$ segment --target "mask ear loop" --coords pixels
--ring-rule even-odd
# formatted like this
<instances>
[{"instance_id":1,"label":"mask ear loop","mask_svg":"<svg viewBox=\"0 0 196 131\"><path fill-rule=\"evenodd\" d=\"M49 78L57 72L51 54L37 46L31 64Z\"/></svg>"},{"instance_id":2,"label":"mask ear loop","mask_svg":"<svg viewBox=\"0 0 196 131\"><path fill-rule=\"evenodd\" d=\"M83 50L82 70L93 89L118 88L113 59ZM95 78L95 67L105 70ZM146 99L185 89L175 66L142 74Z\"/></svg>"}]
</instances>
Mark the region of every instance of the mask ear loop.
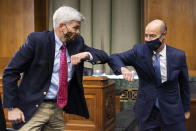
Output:
<instances>
[{"instance_id":1,"label":"mask ear loop","mask_svg":"<svg viewBox=\"0 0 196 131\"><path fill-rule=\"evenodd\" d=\"M160 38L159 36L159 40L163 35L165 33L161 33Z\"/></svg>"},{"instance_id":2,"label":"mask ear loop","mask_svg":"<svg viewBox=\"0 0 196 131\"><path fill-rule=\"evenodd\" d=\"M163 32L163 34L162 32L160 36L159 39L164 35L166 34L166 31Z\"/></svg>"},{"instance_id":3,"label":"mask ear loop","mask_svg":"<svg viewBox=\"0 0 196 131\"><path fill-rule=\"evenodd\" d=\"M66 23L65 26L67 28L67 32L70 32L69 28L68 30Z\"/></svg>"},{"instance_id":4,"label":"mask ear loop","mask_svg":"<svg viewBox=\"0 0 196 131\"><path fill-rule=\"evenodd\" d=\"M166 34L164 30L163 34L162 32L159 38L159 41L161 37Z\"/></svg>"},{"instance_id":5,"label":"mask ear loop","mask_svg":"<svg viewBox=\"0 0 196 131\"><path fill-rule=\"evenodd\" d=\"M69 35L70 30L68 28L66 24L65 25L66 29L67 27L67 33L65 34L64 35L65 38L68 39L70 34Z\"/></svg>"}]
</instances>

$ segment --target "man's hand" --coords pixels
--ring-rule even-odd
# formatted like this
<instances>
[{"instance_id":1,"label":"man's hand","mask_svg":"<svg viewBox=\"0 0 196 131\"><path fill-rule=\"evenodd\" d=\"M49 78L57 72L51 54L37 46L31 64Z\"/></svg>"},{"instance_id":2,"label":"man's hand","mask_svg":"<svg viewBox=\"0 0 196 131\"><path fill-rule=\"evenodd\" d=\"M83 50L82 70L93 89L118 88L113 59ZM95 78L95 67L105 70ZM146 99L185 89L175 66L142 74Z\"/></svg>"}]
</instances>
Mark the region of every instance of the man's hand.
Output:
<instances>
[{"instance_id":1,"label":"man's hand","mask_svg":"<svg viewBox=\"0 0 196 131\"><path fill-rule=\"evenodd\" d=\"M81 52L83 53L79 53L71 56L71 63L72 65L76 65L80 63L81 61L81 60L85 59L89 59L90 57L88 52Z\"/></svg>"},{"instance_id":2,"label":"man's hand","mask_svg":"<svg viewBox=\"0 0 196 131\"><path fill-rule=\"evenodd\" d=\"M13 123L17 124L23 122L25 122L25 118L23 112L18 108L13 108L12 110L8 110L8 120Z\"/></svg>"},{"instance_id":3,"label":"man's hand","mask_svg":"<svg viewBox=\"0 0 196 131\"><path fill-rule=\"evenodd\" d=\"M122 67L120 69L123 76L125 80L129 81L129 82L133 83L134 79L134 75L133 72L132 72L127 69L128 68Z\"/></svg>"},{"instance_id":4,"label":"man's hand","mask_svg":"<svg viewBox=\"0 0 196 131\"><path fill-rule=\"evenodd\" d=\"M185 112L185 119L189 119L190 117L190 112Z\"/></svg>"}]
</instances>

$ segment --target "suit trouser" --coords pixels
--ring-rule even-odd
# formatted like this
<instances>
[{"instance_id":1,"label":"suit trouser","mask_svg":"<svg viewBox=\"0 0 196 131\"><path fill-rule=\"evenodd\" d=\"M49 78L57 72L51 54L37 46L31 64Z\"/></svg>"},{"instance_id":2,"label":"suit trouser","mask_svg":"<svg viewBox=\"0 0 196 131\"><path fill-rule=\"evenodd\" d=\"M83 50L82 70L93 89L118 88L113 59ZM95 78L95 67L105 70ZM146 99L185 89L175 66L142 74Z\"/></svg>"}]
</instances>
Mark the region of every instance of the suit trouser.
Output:
<instances>
[{"instance_id":1,"label":"suit trouser","mask_svg":"<svg viewBox=\"0 0 196 131\"><path fill-rule=\"evenodd\" d=\"M28 122L21 127L18 131L64 131L65 129L65 123L63 115L63 113L62 109L60 109L56 102L43 102L40 106L36 113L33 116Z\"/></svg>"},{"instance_id":2,"label":"suit trouser","mask_svg":"<svg viewBox=\"0 0 196 131\"><path fill-rule=\"evenodd\" d=\"M148 119L144 122L139 122L139 131L186 131L185 122L186 121L182 121L174 124L169 125L165 124L164 123L161 117L161 115L159 109L154 106L153 110L152 110L151 114Z\"/></svg>"}]
</instances>

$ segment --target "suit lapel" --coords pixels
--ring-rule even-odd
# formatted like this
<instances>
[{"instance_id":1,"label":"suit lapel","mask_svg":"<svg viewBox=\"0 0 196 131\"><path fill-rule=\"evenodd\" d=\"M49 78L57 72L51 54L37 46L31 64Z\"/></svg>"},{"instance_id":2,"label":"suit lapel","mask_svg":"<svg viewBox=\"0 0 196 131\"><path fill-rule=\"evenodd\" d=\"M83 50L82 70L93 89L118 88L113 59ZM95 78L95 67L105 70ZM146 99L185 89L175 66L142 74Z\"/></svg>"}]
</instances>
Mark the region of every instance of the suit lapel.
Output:
<instances>
[{"instance_id":1,"label":"suit lapel","mask_svg":"<svg viewBox=\"0 0 196 131\"><path fill-rule=\"evenodd\" d=\"M171 55L172 51L171 53L170 48L167 44L166 47L166 55L167 69L167 82L170 78L170 76L171 70L170 72L171 66L170 62L171 64L170 60L171 61L170 57L171 59Z\"/></svg>"},{"instance_id":2,"label":"suit lapel","mask_svg":"<svg viewBox=\"0 0 196 131\"><path fill-rule=\"evenodd\" d=\"M67 42L67 49L70 57L70 59L72 55L79 53L78 48L80 47L78 47L76 42L78 41L74 41L72 42ZM73 76L75 71L77 67L78 66L72 66L72 74L71 75Z\"/></svg>"},{"instance_id":3,"label":"suit lapel","mask_svg":"<svg viewBox=\"0 0 196 131\"><path fill-rule=\"evenodd\" d=\"M153 51L151 51L146 45L144 51L145 53L144 54L146 59L147 59L146 63L147 65L148 66L143 66L147 68L145 69L147 72L152 78L153 80L155 78L155 74L153 66L152 62L153 63L152 61Z\"/></svg>"},{"instance_id":4,"label":"suit lapel","mask_svg":"<svg viewBox=\"0 0 196 131\"><path fill-rule=\"evenodd\" d=\"M78 52L78 48L79 48L76 42L78 41L74 41L72 42L67 42L67 49L70 56L71 58L71 55L77 54Z\"/></svg>"},{"instance_id":5,"label":"suit lapel","mask_svg":"<svg viewBox=\"0 0 196 131\"><path fill-rule=\"evenodd\" d=\"M47 45L48 49L48 53L49 67L49 73L51 74L53 70L54 61L55 53L55 41L54 30L50 32L48 40L49 40L48 43L48 47Z\"/></svg>"},{"instance_id":6,"label":"suit lapel","mask_svg":"<svg viewBox=\"0 0 196 131\"><path fill-rule=\"evenodd\" d=\"M48 40L47 44L48 42L47 50L48 54L49 68L49 75L52 76L50 75L53 71L54 60L55 54L55 41L54 30L50 32L49 35ZM68 42L67 45L67 49L70 56L71 57L73 55L78 53L78 48L80 48L76 45L76 41L72 42ZM76 67L74 65L72 68L72 76L74 72Z\"/></svg>"},{"instance_id":7,"label":"suit lapel","mask_svg":"<svg viewBox=\"0 0 196 131\"><path fill-rule=\"evenodd\" d=\"M147 69L144 70L147 71L148 75L149 73L150 75L152 78L152 79L156 78L153 66L152 61L153 52L146 46L146 48L144 50L145 53L143 54L146 55L147 62L146 60L146 62L147 66L143 66ZM167 81L170 80L171 73L170 69L171 71L171 60L172 62L171 58L172 52L170 49L171 49L170 46L166 45L166 56L167 70Z\"/></svg>"}]
</instances>

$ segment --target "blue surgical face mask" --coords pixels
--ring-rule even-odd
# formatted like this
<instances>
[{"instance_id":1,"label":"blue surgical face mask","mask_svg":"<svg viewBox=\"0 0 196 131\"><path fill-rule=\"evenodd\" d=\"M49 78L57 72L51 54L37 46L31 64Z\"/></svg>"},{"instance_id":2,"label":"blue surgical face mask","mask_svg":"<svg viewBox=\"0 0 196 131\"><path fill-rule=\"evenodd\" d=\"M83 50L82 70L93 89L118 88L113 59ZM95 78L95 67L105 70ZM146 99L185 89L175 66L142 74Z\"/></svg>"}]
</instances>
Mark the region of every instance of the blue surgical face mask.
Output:
<instances>
[{"instance_id":1,"label":"blue surgical face mask","mask_svg":"<svg viewBox=\"0 0 196 131\"><path fill-rule=\"evenodd\" d=\"M158 37L157 39L150 41L146 41L147 46L154 51L155 51L160 47L162 43Z\"/></svg>"}]
</instances>

